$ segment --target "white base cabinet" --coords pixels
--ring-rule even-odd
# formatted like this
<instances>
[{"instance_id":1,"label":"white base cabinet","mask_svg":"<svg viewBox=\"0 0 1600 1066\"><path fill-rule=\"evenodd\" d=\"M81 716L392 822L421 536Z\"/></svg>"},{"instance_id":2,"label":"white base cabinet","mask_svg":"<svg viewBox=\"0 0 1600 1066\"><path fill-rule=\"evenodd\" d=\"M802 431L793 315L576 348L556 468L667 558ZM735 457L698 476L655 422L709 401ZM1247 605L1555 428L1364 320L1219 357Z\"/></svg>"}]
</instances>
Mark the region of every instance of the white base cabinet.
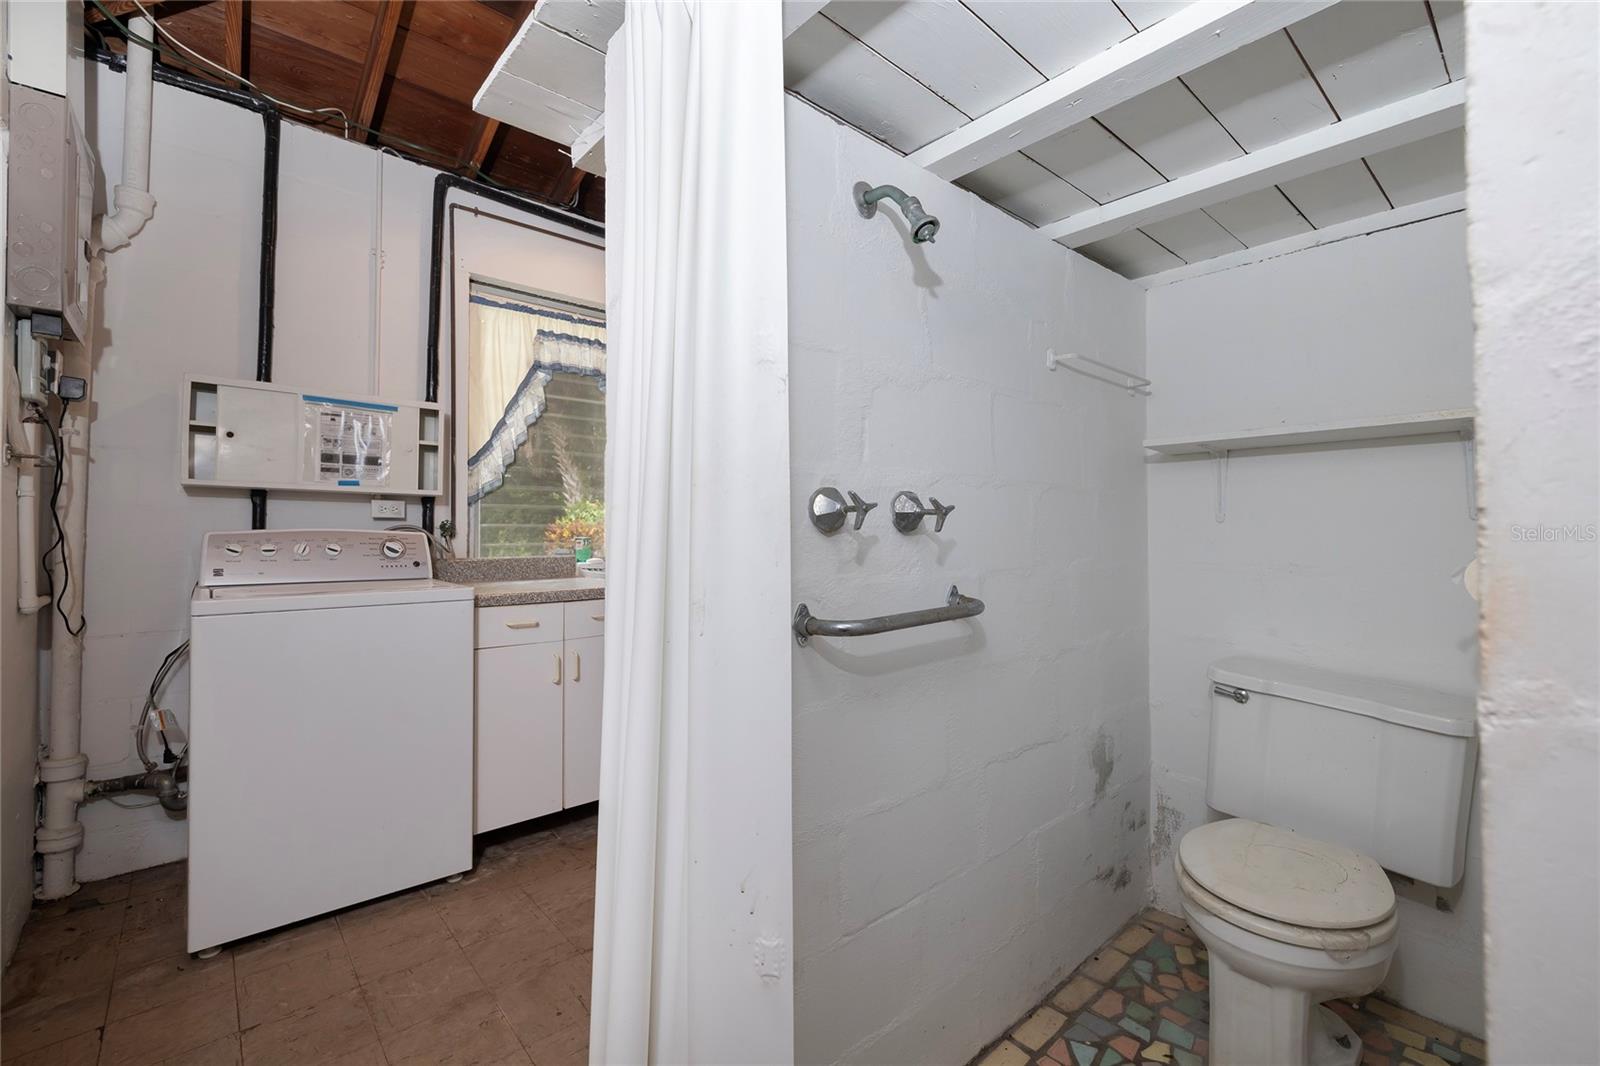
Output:
<instances>
[{"instance_id":1,"label":"white base cabinet","mask_svg":"<svg viewBox=\"0 0 1600 1066\"><path fill-rule=\"evenodd\" d=\"M483 832L599 799L600 727L604 673L603 600L476 609L475 690L475 832Z\"/></svg>"}]
</instances>

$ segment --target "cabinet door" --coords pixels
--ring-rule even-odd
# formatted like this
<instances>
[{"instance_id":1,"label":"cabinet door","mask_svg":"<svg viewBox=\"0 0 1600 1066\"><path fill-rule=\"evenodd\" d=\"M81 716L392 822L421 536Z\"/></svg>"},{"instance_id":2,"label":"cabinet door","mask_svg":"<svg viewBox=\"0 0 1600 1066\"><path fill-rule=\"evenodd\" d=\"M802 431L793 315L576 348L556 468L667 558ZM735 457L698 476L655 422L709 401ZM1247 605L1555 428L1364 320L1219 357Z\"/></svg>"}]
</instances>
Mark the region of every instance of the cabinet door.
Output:
<instances>
[{"instance_id":1,"label":"cabinet door","mask_svg":"<svg viewBox=\"0 0 1600 1066\"><path fill-rule=\"evenodd\" d=\"M563 686L565 667L560 642L477 649L475 654L476 744L475 768L476 776L475 833L559 811L563 807Z\"/></svg>"},{"instance_id":2,"label":"cabinet door","mask_svg":"<svg viewBox=\"0 0 1600 1066\"><path fill-rule=\"evenodd\" d=\"M302 479L296 464L299 460L298 397L291 393L238 386L219 386L217 396L217 438L216 477L218 481L272 484L296 483ZM313 440L307 447L316 447Z\"/></svg>"},{"instance_id":3,"label":"cabinet door","mask_svg":"<svg viewBox=\"0 0 1600 1066\"><path fill-rule=\"evenodd\" d=\"M599 796L602 694L604 666L604 639L598 635L566 641L567 673L564 698L564 773L563 806L571 807L597 800Z\"/></svg>"}]
</instances>

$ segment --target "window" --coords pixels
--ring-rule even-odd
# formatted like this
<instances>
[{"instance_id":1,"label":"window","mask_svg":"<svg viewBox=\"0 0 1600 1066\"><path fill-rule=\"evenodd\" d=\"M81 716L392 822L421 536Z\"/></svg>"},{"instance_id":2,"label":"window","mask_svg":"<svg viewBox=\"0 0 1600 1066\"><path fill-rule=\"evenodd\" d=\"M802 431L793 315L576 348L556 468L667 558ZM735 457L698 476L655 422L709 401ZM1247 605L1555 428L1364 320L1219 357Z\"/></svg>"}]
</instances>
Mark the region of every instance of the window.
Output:
<instances>
[{"instance_id":1,"label":"window","mask_svg":"<svg viewBox=\"0 0 1600 1066\"><path fill-rule=\"evenodd\" d=\"M603 311L553 297L474 285L470 299L468 445L468 541L470 554L482 557L529 556L588 547L598 555L604 548L605 332Z\"/></svg>"}]
</instances>

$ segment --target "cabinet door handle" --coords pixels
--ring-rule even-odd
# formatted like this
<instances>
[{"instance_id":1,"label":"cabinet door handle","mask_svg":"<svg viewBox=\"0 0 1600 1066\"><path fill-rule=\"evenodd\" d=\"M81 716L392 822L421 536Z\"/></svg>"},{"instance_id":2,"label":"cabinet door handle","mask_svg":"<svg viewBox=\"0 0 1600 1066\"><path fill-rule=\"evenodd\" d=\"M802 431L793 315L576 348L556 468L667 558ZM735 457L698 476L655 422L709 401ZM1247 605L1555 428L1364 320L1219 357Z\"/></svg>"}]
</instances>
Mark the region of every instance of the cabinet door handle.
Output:
<instances>
[{"instance_id":1,"label":"cabinet door handle","mask_svg":"<svg viewBox=\"0 0 1600 1066\"><path fill-rule=\"evenodd\" d=\"M596 615L591 616L592 620L599 622L603 622L605 620L605 616L602 612L602 614Z\"/></svg>"},{"instance_id":2,"label":"cabinet door handle","mask_svg":"<svg viewBox=\"0 0 1600 1066\"><path fill-rule=\"evenodd\" d=\"M562 684L563 678L563 656L559 653L554 656L556 671L552 683L558 686Z\"/></svg>"},{"instance_id":3,"label":"cabinet door handle","mask_svg":"<svg viewBox=\"0 0 1600 1066\"><path fill-rule=\"evenodd\" d=\"M537 620L513 622L504 623L506 628L514 630L519 630L537 628L542 624Z\"/></svg>"},{"instance_id":4,"label":"cabinet door handle","mask_svg":"<svg viewBox=\"0 0 1600 1066\"><path fill-rule=\"evenodd\" d=\"M581 653L575 653L575 670L573 679L575 683L581 682Z\"/></svg>"}]
</instances>

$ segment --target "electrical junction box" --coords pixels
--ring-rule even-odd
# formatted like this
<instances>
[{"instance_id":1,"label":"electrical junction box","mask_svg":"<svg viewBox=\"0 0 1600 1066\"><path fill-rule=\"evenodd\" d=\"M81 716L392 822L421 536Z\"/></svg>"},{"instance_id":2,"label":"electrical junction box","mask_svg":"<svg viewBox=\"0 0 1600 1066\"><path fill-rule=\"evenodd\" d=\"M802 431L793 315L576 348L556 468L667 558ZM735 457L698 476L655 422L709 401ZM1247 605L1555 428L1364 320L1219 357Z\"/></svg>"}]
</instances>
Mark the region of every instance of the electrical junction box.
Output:
<instances>
[{"instance_id":1,"label":"electrical junction box","mask_svg":"<svg viewBox=\"0 0 1600 1066\"><path fill-rule=\"evenodd\" d=\"M82 6L69 3L6 4L3 12L9 33L6 120L10 133L6 179L5 300L19 318L33 318L33 336L80 342L86 341L90 282L87 250L92 231L96 162L83 134Z\"/></svg>"}]
</instances>

